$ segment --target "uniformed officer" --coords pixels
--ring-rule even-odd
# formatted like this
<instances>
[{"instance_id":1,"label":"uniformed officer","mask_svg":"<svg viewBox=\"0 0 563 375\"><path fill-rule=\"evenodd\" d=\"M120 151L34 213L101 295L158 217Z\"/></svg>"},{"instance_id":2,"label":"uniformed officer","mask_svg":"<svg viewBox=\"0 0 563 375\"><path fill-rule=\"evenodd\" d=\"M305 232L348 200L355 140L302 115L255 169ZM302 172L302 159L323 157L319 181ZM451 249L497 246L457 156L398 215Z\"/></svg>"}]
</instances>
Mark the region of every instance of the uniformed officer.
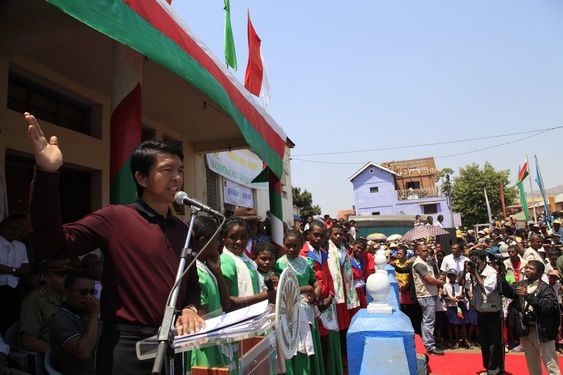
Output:
<instances>
[{"instance_id":1,"label":"uniformed officer","mask_svg":"<svg viewBox=\"0 0 563 375\"><path fill-rule=\"evenodd\" d=\"M44 263L43 277L44 281L43 285L30 292L22 301L19 325L19 330L21 334L22 344L23 349L34 352L45 353L49 350L49 338L48 323L53 314L60 308L62 300L64 285L64 281L67 274L72 268L69 260L55 260Z\"/></svg>"}]
</instances>

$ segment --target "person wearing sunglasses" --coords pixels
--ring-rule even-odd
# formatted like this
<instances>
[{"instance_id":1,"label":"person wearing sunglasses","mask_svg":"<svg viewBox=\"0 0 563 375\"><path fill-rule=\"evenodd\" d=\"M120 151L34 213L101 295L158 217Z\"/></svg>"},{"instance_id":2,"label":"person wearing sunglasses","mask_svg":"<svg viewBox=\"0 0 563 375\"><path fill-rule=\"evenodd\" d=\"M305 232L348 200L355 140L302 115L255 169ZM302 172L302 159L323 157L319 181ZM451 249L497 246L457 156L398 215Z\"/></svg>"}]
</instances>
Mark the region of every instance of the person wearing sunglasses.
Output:
<instances>
[{"instance_id":1,"label":"person wearing sunglasses","mask_svg":"<svg viewBox=\"0 0 563 375\"><path fill-rule=\"evenodd\" d=\"M100 308L99 301L96 297L95 280L86 272L78 270L70 273L65 280L64 289L65 301L49 322L50 343L51 351L51 366L56 370L65 374L79 374L84 375L95 374L95 355L99 334L99 316Z\"/></svg>"}]
</instances>

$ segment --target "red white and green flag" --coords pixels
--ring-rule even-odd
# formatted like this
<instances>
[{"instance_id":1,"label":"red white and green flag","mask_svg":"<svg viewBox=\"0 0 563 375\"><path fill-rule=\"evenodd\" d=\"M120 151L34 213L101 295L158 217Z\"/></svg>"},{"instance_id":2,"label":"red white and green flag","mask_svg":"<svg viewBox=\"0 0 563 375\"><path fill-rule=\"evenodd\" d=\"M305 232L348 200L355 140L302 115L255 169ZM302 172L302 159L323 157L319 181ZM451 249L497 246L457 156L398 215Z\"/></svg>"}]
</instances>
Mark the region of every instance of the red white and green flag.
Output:
<instances>
[{"instance_id":1,"label":"red white and green flag","mask_svg":"<svg viewBox=\"0 0 563 375\"><path fill-rule=\"evenodd\" d=\"M519 171L518 180L518 182L522 182L529 174L528 167L528 163L527 158L524 163L521 167Z\"/></svg>"}]
</instances>

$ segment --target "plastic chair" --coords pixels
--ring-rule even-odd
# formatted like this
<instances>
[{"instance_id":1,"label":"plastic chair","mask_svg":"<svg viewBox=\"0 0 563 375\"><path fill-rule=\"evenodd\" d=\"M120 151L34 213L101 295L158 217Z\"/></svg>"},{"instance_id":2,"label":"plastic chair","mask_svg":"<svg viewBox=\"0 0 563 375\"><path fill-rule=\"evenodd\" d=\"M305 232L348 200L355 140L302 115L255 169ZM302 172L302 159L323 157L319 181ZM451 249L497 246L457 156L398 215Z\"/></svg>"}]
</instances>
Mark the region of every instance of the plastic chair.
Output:
<instances>
[{"instance_id":1,"label":"plastic chair","mask_svg":"<svg viewBox=\"0 0 563 375\"><path fill-rule=\"evenodd\" d=\"M47 351L46 355L45 356L44 365L48 375L63 375L63 374L54 369L51 364L51 351Z\"/></svg>"},{"instance_id":2,"label":"plastic chair","mask_svg":"<svg viewBox=\"0 0 563 375\"><path fill-rule=\"evenodd\" d=\"M39 353L27 351L22 349L21 336L19 332L19 321L13 324L6 330L4 339L10 347L9 358L13 359L18 364L18 368L24 371L37 375L45 375L45 370L42 355Z\"/></svg>"}]
</instances>

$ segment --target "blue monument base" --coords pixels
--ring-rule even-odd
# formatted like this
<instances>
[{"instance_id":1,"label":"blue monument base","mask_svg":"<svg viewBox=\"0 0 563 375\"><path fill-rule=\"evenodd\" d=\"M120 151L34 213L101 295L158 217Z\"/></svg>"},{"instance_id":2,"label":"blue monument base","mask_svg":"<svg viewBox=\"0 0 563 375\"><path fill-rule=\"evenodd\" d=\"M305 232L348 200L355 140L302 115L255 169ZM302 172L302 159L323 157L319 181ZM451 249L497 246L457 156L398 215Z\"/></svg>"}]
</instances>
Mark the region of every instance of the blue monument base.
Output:
<instances>
[{"instance_id":1,"label":"blue monument base","mask_svg":"<svg viewBox=\"0 0 563 375\"><path fill-rule=\"evenodd\" d=\"M389 374L397 375L401 374L416 374L417 369L413 327L409 318L399 310L394 308L392 314L369 314L366 309L362 309L354 316L347 333L348 370L350 375L376 374L380 375ZM390 292L390 297L395 298Z\"/></svg>"}]
</instances>

